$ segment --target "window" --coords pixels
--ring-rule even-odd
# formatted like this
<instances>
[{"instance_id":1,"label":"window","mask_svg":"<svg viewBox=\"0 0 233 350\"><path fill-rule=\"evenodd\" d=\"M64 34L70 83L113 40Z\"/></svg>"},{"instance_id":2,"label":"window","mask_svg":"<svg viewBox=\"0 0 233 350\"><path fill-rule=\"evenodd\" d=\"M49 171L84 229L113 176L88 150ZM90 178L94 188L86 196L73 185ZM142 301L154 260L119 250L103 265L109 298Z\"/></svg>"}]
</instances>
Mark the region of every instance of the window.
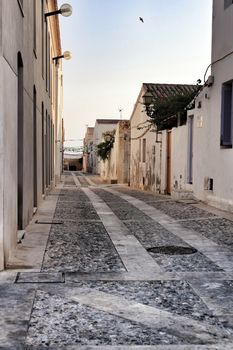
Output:
<instances>
[{"instance_id":1,"label":"window","mask_svg":"<svg viewBox=\"0 0 233 350\"><path fill-rule=\"evenodd\" d=\"M36 20L37 15L36 10L36 3L37 5L36 1L33 1L33 46L35 57L36 55L37 44L36 31L36 23L37 25Z\"/></svg>"},{"instance_id":2,"label":"window","mask_svg":"<svg viewBox=\"0 0 233 350\"><path fill-rule=\"evenodd\" d=\"M44 79L44 56L45 52L44 47L44 18L45 20L44 11L44 0L41 0L41 29L42 43L41 41L42 49L42 76Z\"/></svg>"},{"instance_id":3,"label":"window","mask_svg":"<svg viewBox=\"0 0 233 350\"><path fill-rule=\"evenodd\" d=\"M142 162L146 162L146 139L143 139L142 150Z\"/></svg>"},{"instance_id":4,"label":"window","mask_svg":"<svg viewBox=\"0 0 233 350\"><path fill-rule=\"evenodd\" d=\"M233 82L227 82L229 83L224 83L222 87L222 97L221 118L221 146L228 148L232 148L232 128L233 124L232 119L232 111L233 113L232 106L232 97L233 99L232 92L232 84Z\"/></svg>"},{"instance_id":5,"label":"window","mask_svg":"<svg viewBox=\"0 0 233 350\"><path fill-rule=\"evenodd\" d=\"M233 0L224 0L224 9L228 8L229 6L233 4Z\"/></svg>"},{"instance_id":6,"label":"window","mask_svg":"<svg viewBox=\"0 0 233 350\"><path fill-rule=\"evenodd\" d=\"M141 139L139 139L139 162L141 162Z\"/></svg>"}]
</instances>

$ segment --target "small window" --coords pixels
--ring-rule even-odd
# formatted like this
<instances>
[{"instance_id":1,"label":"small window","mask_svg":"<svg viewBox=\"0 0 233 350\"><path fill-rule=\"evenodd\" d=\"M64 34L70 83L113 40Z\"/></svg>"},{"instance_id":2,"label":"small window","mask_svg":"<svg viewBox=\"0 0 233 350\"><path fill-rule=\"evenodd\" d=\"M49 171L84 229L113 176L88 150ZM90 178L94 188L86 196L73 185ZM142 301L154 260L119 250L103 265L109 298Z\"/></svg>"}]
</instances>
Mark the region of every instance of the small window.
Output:
<instances>
[{"instance_id":1,"label":"small window","mask_svg":"<svg viewBox=\"0 0 233 350\"><path fill-rule=\"evenodd\" d=\"M222 96L221 117L221 146L228 148L232 148L232 124L233 126L232 119L232 82L227 83L223 84L222 89Z\"/></svg>"},{"instance_id":2,"label":"small window","mask_svg":"<svg viewBox=\"0 0 233 350\"><path fill-rule=\"evenodd\" d=\"M142 162L146 162L146 139L143 139L142 150Z\"/></svg>"},{"instance_id":3,"label":"small window","mask_svg":"<svg viewBox=\"0 0 233 350\"><path fill-rule=\"evenodd\" d=\"M141 139L139 139L139 162L141 162Z\"/></svg>"},{"instance_id":4,"label":"small window","mask_svg":"<svg viewBox=\"0 0 233 350\"><path fill-rule=\"evenodd\" d=\"M37 19L36 21L37 15L36 8L37 4L36 1L33 1L33 47L35 56L36 56L37 44L37 36L36 38L37 31L36 33Z\"/></svg>"},{"instance_id":5,"label":"small window","mask_svg":"<svg viewBox=\"0 0 233 350\"><path fill-rule=\"evenodd\" d=\"M233 4L233 0L224 0L224 9L228 8L229 6Z\"/></svg>"}]
</instances>

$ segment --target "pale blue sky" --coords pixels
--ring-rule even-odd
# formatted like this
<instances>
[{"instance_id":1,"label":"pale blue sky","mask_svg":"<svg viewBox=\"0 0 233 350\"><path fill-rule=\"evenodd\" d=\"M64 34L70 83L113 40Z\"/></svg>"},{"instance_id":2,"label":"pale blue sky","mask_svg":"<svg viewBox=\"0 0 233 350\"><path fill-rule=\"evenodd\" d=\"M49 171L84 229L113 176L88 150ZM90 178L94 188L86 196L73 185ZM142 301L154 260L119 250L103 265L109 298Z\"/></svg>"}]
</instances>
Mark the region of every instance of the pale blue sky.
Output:
<instances>
[{"instance_id":1,"label":"pale blue sky","mask_svg":"<svg viewBox=\"0 0 233 350\"><path fill-rule=\"evenodd\" d=\"M63 51L70 50L73 56L72 61L64 61L63 65L64 79L64 112L66 139L83 139L85 132L85 125L94 126L96 118L120 118L118 107L123 108L123 119L129 119L135 102L143 82L158 83L186 83L195 84L198 78L202 79L206 66L210 63L211 45L211 30L212 0L66 0L73 6L73 16L66 18L60 16L62 43ZM144 24L139 21L139 16L144 18Z\"/></svg>"}]
</instances>

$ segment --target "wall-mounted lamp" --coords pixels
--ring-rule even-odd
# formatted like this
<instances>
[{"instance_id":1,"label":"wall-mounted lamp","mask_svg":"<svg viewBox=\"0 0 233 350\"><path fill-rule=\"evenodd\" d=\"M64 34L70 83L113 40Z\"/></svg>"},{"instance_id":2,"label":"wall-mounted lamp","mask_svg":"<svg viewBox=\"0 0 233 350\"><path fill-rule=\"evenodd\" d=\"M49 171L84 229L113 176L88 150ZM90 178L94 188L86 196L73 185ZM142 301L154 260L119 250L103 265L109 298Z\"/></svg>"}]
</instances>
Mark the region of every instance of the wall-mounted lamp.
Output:
<instances>
[{"instance_id":1,"label":"wall-mounted lamp","mask_svg":"<svg viewBox=\"0 0 233 350\"><path fill-rule=\"evenodd\" d=\"M72 55L70 51L66 51L62 54L64 55L57 56L52 59L55 60L56 60L64 58L66 60L70 60L72 57Z\"/></svg>"},{"instance_id":2,"label":"wall-mounted lamp","mask_svg":"<svg viewBox=\"0 0 233 350\"><path fill-rule=\"evenodd\" d=\"M143 102L146 106L150 106L148 105L152 104L153 100L153 94L149 91L148 91L142 96Z\"/></svg>"},{"instance_id":3,"label":"wall-mounted lamp","mask_svg":"<svg viewBox=\"0 0 233 350\"><path fill-rule=\"evenodd\" d=\"M60 14L65 17L68 17L72 15L72 6L70 4L66 4L66 3L62 5L61 6L59 10L46 13L45 14L46 19L47 17L56 15Z\"/></svg>"}]
</instances>

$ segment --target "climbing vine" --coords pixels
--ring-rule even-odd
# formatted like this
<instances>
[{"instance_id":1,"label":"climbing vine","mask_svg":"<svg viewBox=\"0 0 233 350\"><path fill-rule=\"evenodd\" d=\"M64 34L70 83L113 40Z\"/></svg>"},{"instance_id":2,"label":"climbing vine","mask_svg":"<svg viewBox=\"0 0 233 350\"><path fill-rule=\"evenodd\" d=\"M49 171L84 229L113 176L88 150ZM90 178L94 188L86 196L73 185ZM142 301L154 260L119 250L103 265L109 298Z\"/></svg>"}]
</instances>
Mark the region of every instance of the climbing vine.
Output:
<instances>
[{"instance_id":1,"label":"climbing vine","mask_svg":"<svg viewBox=\"0 0 233 350\"><path fill-rule=\"evenodd\" d=\"M111 150L114 144L115 138L115 130L111 131L108 131L103 134L103 137L104 141L98 144L97 147L97 154L104 162L109 157Z\"/></svg>"},{"instance_id":2,"label":"climbing vine","mask_svg":"<svg viewBox=\"0 0 233 350\"><path fill-rule=\"evenodd\" d=\"M177 122L179 118L179 125L183 125L186 121L187 115L187 109L193 108L193 102L196 95L200 88L200 86L197 86L197 90L190 92L179 94L170 95L169 97L165 97L160 99L152 99L152 103L149 105L144 104L146 113L149 118L148 123L149 121L152 125L156 125L157 131L168 129L177 126Z\"/></svg>"}]
</instances>

